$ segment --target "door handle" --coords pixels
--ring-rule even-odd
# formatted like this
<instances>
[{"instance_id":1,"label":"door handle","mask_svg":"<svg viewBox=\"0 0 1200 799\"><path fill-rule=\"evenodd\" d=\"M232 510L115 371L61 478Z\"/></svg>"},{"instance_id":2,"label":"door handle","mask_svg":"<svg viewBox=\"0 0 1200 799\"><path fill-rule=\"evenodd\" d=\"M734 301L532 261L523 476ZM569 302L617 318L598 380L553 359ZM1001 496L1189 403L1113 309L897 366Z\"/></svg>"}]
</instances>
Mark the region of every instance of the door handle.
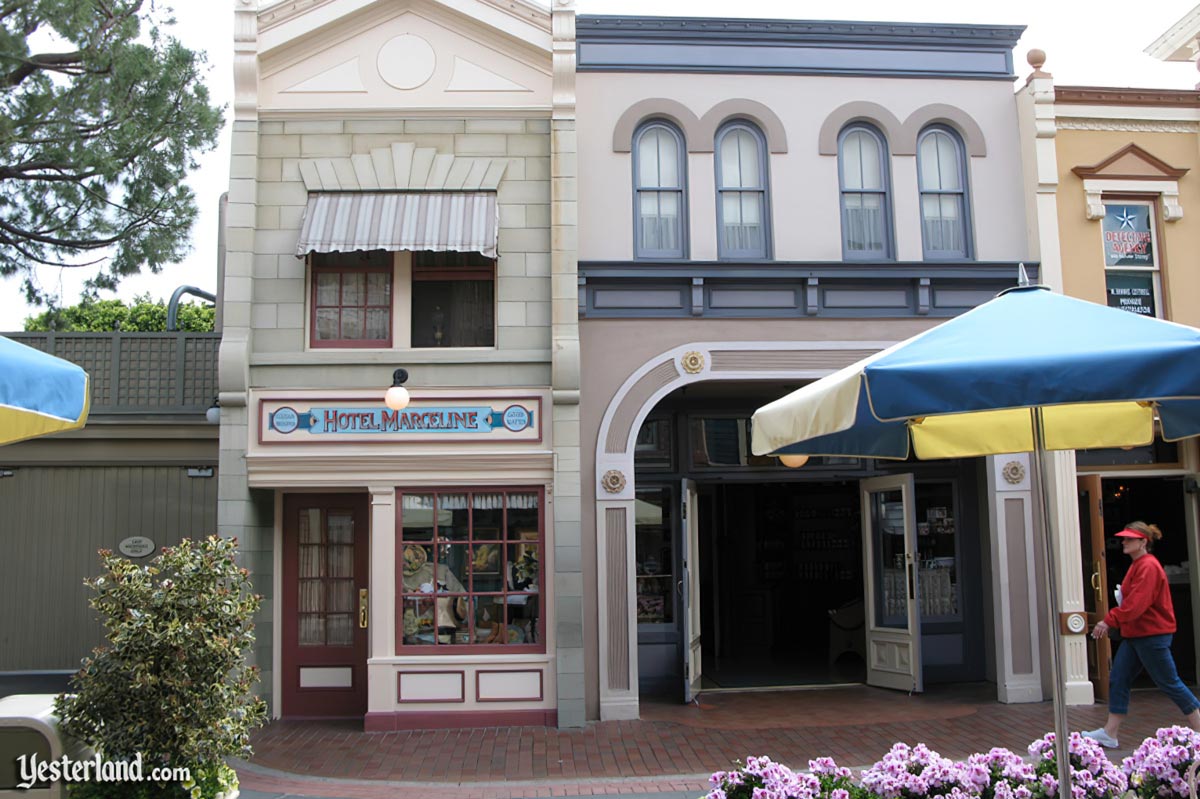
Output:
<instances>
[{"instance_id":1,"label":"door handle","mask_svg":"<svg viewBox=\"0 0 1200 799\"><path fill-rule=\"evenodd\" d=\"M681 598L683 597L683 580L679 580L677 583L676 588L678 596Z\"/></svg>"},{"instance_id":2,"label":"door handle","mask_svg":"<svg viewBox=\"0 0 1200 799\"><path fill-rule=\"evenodd\" d=\"M910 560L907 564L908 592L908 597L910 601L915 601L915 593L914 570L913 564Z\"/></svg>"},{"instance_id":3,"label":"door handle","mask_svg":"<svg viewBox=\"0 0 1200 799\"><path fill-rule=\"evenodd\" d=\"M359 589L358 617L359 627L364 628L368 627L369 614L368 609L368 589Z\"/></svg>"}]
</instances>

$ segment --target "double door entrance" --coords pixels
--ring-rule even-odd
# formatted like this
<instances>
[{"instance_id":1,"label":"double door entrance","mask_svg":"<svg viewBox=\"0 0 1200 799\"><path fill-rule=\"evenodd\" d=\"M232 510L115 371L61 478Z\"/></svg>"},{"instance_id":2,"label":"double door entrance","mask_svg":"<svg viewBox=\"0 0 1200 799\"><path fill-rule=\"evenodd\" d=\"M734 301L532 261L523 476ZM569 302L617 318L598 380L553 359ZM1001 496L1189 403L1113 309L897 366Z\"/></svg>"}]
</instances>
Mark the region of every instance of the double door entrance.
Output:
<instances>
[{"instance_id":1,"label":"double door entrance","mask_svg":"<svg viewBox=\"0 0 1200 799\"><path fill-rule=\"evenodd\" d=\"M686 478L677 486L678 506L650 512L670 492L653 488L639 493L639 545L638 552L639 664L643 691L678 696L680 691L654 673L664 671L673 650L683 663L672 670L687 701L702 690L794 685L865 683L908 691L922 691L928 674L951 669L962 678L983 668L962 667L975 657L973 632L965 623L966 616L963 592L963 555L976 560L967 570L978 570L978 546L960 551L954 481L916 483L911 473L866 479L781 483L701 483ZM665 527L675 529L678 553L670 553ZM923 647L931 651L932 667L923 662Z\"/></svg>"}]
</instances>

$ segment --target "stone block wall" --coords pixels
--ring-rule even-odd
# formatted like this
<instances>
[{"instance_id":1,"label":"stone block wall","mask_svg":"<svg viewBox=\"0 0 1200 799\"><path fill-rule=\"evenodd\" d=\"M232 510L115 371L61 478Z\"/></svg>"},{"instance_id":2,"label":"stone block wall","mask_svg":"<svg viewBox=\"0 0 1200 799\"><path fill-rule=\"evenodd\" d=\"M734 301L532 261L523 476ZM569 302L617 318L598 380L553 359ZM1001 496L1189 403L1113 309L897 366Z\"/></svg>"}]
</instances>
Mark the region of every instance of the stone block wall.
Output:
<instances>
[{"instance_id":1,"label":"stone block wall","mask_svg":"<svg viewBox=\"0 0 1200 799\"><path fill-rule=\"evenodd\" d=\"M507 159L507 165L498 189L499 225L496 295L497 338L495 352L450 354L408 349L416 361L436 368L439 385L548 385L551 342L550 120L542 119L445 119L265 121L259 123L257 166L245 177L257 180L252 299L249 311L252 329L252 383L257 386L296 386L297 372L304 373L305 362L293 356L308 354L324 376L317 384L335 384L342 388L365 387L379 383L379 369L338 369L339 364L391 363L406 359L352 351L306 353L305 261L294 255L308 194L298 169L301 159L369 154L372 149L402 142L437 149L440 154ZM514 359L507 369L506 353Z\"/></svg>"}]
</instances>

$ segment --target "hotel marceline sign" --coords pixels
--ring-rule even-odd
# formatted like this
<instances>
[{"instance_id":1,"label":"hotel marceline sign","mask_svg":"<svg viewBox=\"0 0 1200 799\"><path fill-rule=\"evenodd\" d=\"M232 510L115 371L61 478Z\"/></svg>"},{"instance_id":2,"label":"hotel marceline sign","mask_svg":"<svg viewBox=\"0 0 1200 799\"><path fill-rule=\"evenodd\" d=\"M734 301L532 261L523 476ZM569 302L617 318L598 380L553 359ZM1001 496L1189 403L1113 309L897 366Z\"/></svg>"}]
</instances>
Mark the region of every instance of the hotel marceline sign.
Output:
<instances>
[{"instance_id":1,"label":"hotel marceline sign","mask_svg":"<svg viewBox=\"0 0 1200 799\"><path fill-rule=\"evenodd\" d=\"M491 440L516 441L540 441L540 399L535 396L500 400L478 398L415 400L403 411L390 410L380 402L332 399L328 400L265 399L260 402L260 442L265 443L333 443L357 441L436 441L443 442Z\"/></svg>"}]
</instances>

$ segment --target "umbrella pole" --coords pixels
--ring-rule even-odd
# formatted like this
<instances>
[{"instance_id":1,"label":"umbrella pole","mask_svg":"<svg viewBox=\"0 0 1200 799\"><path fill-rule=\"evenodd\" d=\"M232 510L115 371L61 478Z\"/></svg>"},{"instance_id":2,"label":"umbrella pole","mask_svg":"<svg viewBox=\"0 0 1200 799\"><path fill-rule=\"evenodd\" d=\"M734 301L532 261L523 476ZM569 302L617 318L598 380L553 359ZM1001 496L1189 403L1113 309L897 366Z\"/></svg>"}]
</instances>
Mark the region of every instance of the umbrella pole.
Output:
<instances>
[{"instance_id":1,"label":"umbrella pole","mask_svg":"<svg viewBox=\"0 0 1200 799\"><path fill-rule=\"evenodd\" d=\"M1059 631L1059 602L1057 590L1057 565L1055 540L1051 530L1050 520L1052 516L1046 482L1044 433L1042 408L1032 408L1034 448L1033 468L1035 473L1038 497L1036 511L1040 517L1045 553L1045 565L1043 577L1043 586L1046 593L1047 623L1051 638L1050 661L1053 678L1052 699L1054 714L1055 748L1059 785L1058 799L1072 799L1069 754L1069 731L1065 701L1065 688L1062 667L1062 636Z\"/></svg>"}]
</instances>

